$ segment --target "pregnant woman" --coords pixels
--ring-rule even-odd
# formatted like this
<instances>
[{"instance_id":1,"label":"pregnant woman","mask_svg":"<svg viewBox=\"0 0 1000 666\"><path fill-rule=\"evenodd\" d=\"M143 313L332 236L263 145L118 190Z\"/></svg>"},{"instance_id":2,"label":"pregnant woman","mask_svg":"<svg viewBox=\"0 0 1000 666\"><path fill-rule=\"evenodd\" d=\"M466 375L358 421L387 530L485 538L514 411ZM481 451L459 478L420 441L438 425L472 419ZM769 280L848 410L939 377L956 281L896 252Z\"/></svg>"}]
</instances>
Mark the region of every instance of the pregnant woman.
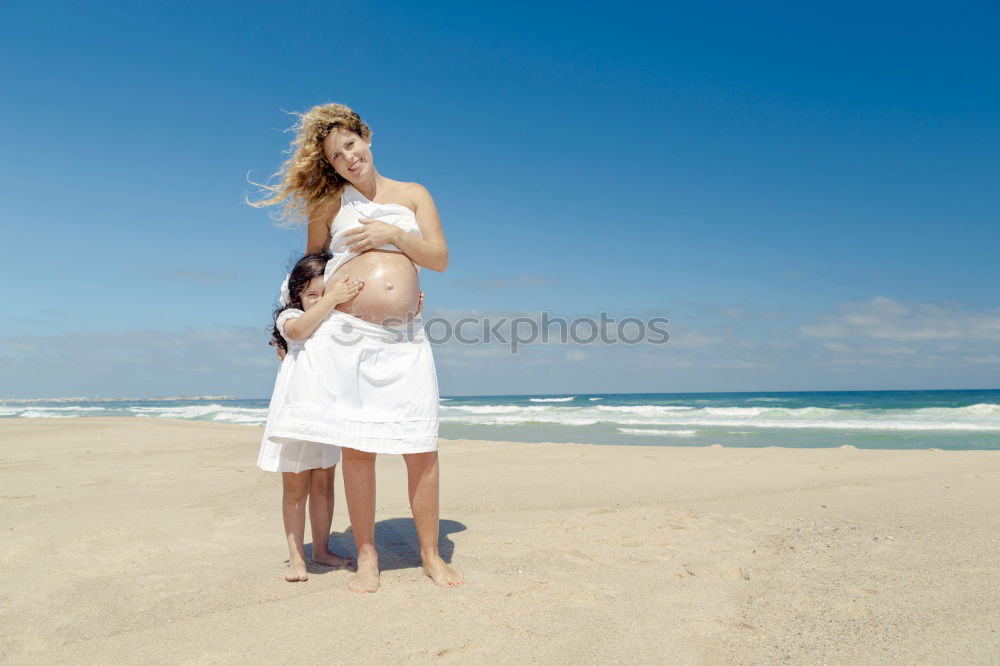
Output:
<instances>
[{"instance_id":1,"label":"pregnant woman","mask_svg":"<svg viewBox=\"0 0 1000 666\"><path fill-rule=\"evenodd\" d=\"M294 219L304 214L308 219L306 254L328 251L332 254L324 275L328 286L345 275L362 280L363 287L354 298L339 304L315 331L312 341L322 364L315 383L289 418L308 424L309 440L342 446L342 466L348 510L358 552L357 570L348 587L355 592L375 592L379 586L379 564L374 538L375 506L375 460L378 453L403 454L407 469L409 496L425 574L441 587L459 586L463 580L439 555L438 387L433 356L418 309L420 266L443 272L448 264L448 252L436 207L429 192L421 184L396 181L382 176L374 166L371 148L372 132L356 112L341 104L324 104L300 116L291 158L282 166L282 183L265 187L274 195L254 206L283 205L284 217Z\"/></svg>"}]
</instances>

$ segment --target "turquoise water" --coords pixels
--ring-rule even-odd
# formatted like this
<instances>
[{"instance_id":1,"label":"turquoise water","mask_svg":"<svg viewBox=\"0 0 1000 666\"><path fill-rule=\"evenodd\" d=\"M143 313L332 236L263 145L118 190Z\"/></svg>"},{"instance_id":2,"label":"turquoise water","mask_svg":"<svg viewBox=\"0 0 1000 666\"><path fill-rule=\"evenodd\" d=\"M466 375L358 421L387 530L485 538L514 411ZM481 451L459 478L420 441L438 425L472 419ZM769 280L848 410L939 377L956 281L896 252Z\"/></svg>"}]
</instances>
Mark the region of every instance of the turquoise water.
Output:
<instances>
[{"instance_id":1,"label":"turquoise water","mask_svg":"<svg viewBox=\"0 0 1000 666\"><path fill-rule=\"evenodd\" d=\"M962 390L954 391L861 391L823 392L595 394L476 396L442 396L440 437L535 442L542 441L634 445L706 446L717 443L729 447L779 446L801 448L830 447L848 444L861 448L902 449L1000 450L1000 390ZM167 417L262 426L266 419L268 400L75 400L0 401L0 417L41 417L82 418L100 416Z\"/></svg>"}]
</instances>

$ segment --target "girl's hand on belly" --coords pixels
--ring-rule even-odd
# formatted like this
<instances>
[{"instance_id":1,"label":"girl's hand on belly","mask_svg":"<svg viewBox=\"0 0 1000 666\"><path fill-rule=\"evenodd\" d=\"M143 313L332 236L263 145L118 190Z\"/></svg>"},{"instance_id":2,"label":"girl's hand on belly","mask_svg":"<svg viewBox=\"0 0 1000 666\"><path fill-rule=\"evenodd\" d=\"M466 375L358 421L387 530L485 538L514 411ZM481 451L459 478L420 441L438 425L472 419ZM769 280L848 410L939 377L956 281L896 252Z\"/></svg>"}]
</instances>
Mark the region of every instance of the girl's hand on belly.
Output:
<instances>
[{"instance_id":1,"label":"girl's hand on belly","mask_svg":"<svg viewBox=\"0 0 1000 666\"><path fill-rule=\"evenodd\" d=\"M380 323L389 320L399 323L407 321L419 311L420 301L419 279L413 262L401 252L375 249L356 256L339 267L330 280L330 284L348 273L355 278L359 278L365 286L354 297L336 306L337 309L365 320Z\"/></svg>"},{"instance_id":2,"label":"girl's hand on belly","mask_svg":"<svg viewBox=\"0 0 1000 666\"><path fill-rule=\"evenodd\" d=\"M352 299L362 290L364 284L362 280L356 278L352 280L348 274L336 280L331 280L327 286L322 299L329 302L334 306Z\"/></svg>"},{"instance_id":3,"label":"girl's hand on belly","mask_svg":"<svg viewBox=\"0 0 1000 666\"><path fill-rule=\"evenodd\" d=\"M353 252L364 252L381 246L388 243L393 243L400 228L380 220L363 218L359 220L363 226L347 230L343 234L349 250Z\"/></svg>"}]
</instances>

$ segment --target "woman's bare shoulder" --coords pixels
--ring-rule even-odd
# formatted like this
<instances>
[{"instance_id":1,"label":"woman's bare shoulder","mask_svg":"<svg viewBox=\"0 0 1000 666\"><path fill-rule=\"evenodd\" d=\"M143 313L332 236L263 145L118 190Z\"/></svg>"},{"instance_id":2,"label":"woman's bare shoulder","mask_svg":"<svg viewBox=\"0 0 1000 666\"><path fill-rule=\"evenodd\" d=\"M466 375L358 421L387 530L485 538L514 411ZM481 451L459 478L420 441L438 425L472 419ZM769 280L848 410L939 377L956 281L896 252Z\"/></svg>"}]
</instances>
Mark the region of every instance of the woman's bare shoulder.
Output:
<instances>
[{"instance_id":1,"label":"woman's bare shoulder","mask_svg":"<svg viewBox=\"0 0 1000 666\"><path fill-rule=\"evenodd\" d=\"M387 199L391 199L394 202L403 204L412 209L416 209L430 200L430 195L427 189L419 183L393 180L386 177L382 191Z\"/></svg>"},{"instance_id":2,"label":"woman's bare shoulder","mask_svg":"<svg viewBox=\"0 0 1000 666\"><path fill-rule=\"evenodd\" d=\"M422 203L432 199L429 190L422 184L415 182L399 182L399 192L419 206L421 201Z\"/></svg>"}]
</instances>

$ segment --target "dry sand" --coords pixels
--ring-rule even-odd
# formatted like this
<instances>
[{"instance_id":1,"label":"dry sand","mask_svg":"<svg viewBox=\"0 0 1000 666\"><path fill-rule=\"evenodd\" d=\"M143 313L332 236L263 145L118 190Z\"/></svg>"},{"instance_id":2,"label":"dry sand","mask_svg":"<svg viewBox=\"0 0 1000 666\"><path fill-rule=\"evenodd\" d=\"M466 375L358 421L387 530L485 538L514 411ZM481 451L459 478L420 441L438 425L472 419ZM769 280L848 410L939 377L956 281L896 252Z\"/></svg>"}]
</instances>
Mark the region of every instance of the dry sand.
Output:
<instances>
[{"instance_id":1,"label":"dry sand","mask_svg":"<svg viewBox=\"0 0 1000 666\"><path fill-rule=\"evenodd\" d=\"M281 578L287 554L280 521L280 477L254 467L261 428L163 419L0 419L0 558L0 660L6 663L271 663L320 660L338 663L404 662L563 663L999 663L1000 650L1000 452L892 451L829 449L633 447L442 440L442 553L467 579L461 589L438 589L422 575L407 504L403 462L395 456L380 457L377 537L384 569L379 593L359 596L346 590L350 572L314 568L307 583L288 584ZM332 548L354 555L339 472Z\"/></svg>"}]
</instances>

